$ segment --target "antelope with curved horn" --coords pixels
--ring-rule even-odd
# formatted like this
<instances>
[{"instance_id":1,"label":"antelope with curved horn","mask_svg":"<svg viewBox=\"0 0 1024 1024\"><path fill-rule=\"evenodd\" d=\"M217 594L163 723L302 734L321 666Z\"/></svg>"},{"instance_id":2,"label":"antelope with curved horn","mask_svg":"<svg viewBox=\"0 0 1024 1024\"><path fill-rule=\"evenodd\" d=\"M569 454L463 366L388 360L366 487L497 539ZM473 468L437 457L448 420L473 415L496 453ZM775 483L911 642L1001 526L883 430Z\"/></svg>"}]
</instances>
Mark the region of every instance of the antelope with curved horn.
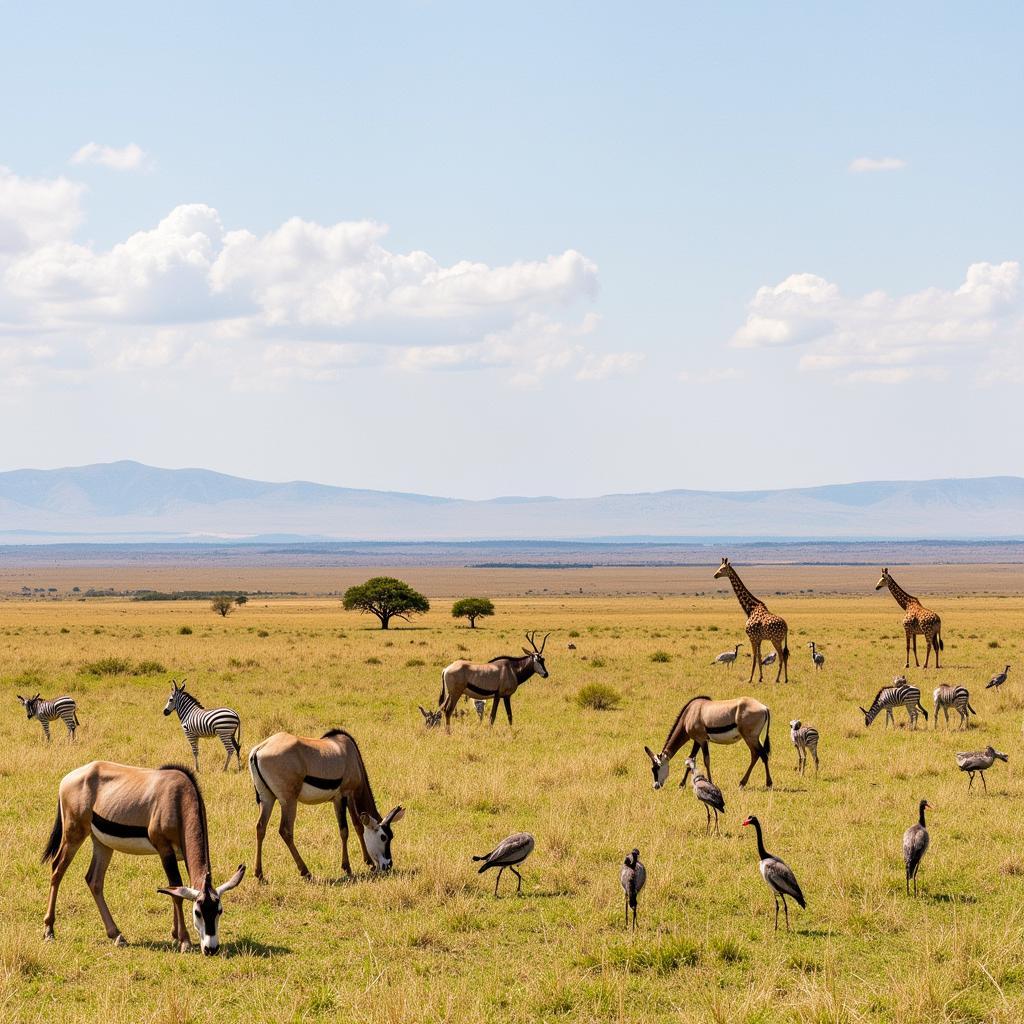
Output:
<instances>
[{"instance_id":1,"label":"antelope with curved horn","mask_svg":"<svg viewBox=\"0 0 1024 1024\"><path fill-rule=\"evenodd\" d=\"M493 700L489 724L493 726L497 712L499 698L503 701L509 725L512 725L511 695L535 673L544 678L549 678L542 651L550 634L546 634L539 649L535 643L536 630L525 635L533 650L523 647L523 657L499 656L484 665L461 659L453 662L442 671L442 686L437 706L443 708L446 732L450 732L450 718L463 694L470 694L477 698Z\"/></svg>"},{"instance_id":2,"label":"antelope with curved horn","mask_svg":"<svg viewBox=\"0 0 1024 1024\"><path fill-rule=\"evenodd\" d=\"M766 787L773 785L769 767L770 745L770 710L760 702L748 697L717 701L705 696L697 696L688 701L678 714L660 754L656 754L646 745L644 749L651 762L655 789L661 789L668 777L670 760L687 741L693 741L690 757L695 758L697 751L701 750L708 780L711 780L709 743L731 744L742 738L749 748L751 755L750 764L740 783L741 788L745 786L758 759L763 760L766 776ZM690 771L688 766L679 785L685 785ZM764 744L759 738L763 729L765 735Z\"/></svg>"},{"instance_id":3,"label":"antelope with curved horn","mask_svg":"<svg viewBox=\"0 0 1024 1024\"><path fill-rule=\"evenodd\" d=\"M183 953L192 946L182 907L184 899L193 902L193 916L204 955L219 952L218 926L222 912L221 897L240 883L246 871L244 863L223 885L213 887L205 805L195 777L183 766L167 765L155 770L95 760L67 774L60 783L56 821L41 860L52 863L50 894L44 922L44 939L53 940L56 902L60 882L85 838L92 837L93 855L85 880L94 898L109 938L121 947L127 944L104 899L104 877L114 852L159 856L170 885L157 891L173 898L173 937ZM177 860L184 860L189 876L189 885L183 885Z\"/></svg>"},{"instance_id":4,"label":"antelope with curved horn","mask_svg":"<svg viewBox=\"0 0 1024 1024\"><path fill-rule=\"evenodd\" d=\"M404 816L404 809L398 805L382 818L377 808L361 753L354 738L343 729L331 729L319 738L300 737L284 732L276 733L253 748L249 756L249 765L260 813L256 829L257 841L255 875L263 881L262 849L268 823L276 801L281 803L280 836L289 850L302 877L309 879L311 875L294 842L294 826L298 804L333 803L342 843L342 869L347 874L352 874L348 853L348 818L350 814L362 847L364 862L372 868L388 872L393 864L391 845L393 836L392 825Z\"/></svg>"}]
</instances>

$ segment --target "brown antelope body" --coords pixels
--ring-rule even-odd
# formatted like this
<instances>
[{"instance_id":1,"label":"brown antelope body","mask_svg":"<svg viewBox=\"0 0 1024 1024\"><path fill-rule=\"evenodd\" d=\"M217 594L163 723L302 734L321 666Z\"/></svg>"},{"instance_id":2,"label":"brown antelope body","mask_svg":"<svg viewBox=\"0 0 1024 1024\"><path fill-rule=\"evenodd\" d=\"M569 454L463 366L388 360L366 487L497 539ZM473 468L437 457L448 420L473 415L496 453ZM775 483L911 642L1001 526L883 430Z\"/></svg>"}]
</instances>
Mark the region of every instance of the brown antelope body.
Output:
<instances>
[{"instance_id":1,"label":"brown antelope body","mask_svg":"<svg viewBox=\"0 0 1024 1024\"><path fill-rule=\"evenodd\" d=\"M333 804L338 823L342 846L342 868L347 875L352 873L348 852L348 817L351 813L366 865L386 872L392 867L392 825L403 817L404 809L397 805L383 818L378 811L360 751L354 738L343 729L332 729L319 738L300 737L284 732L276 733L253 748L249 756L249 765L260 811L257 824L256 877L263 880L262 849L268 823L276 801L281 803L280 835L289 850L302 877L311 878L310 873L294 843L294 826L298 804Z\"/></svg>"},{"instance_id":2,"label":"brown antelope body","mask_svg":"<svg viewBox=\"0 0 1024 1024\"><path fill-rule=\"evenodd\" d=\"M460 658L442 670L442 684L438 705L444 711L446 732L450 732L450 719L460 699L465 695L493 701L489 724L494 725L499 699L503 701L509 725L512 725L511 695L535 673L544 678L549 677L542 654L549 634L545 636L538 650L534 640L536 632L525 634L533 650L523 649L523 657L500 656L485 664L474 663Z\"/></svg>"},{"instance_id":3,"label":"brown antelope body","mask_svg":"<svg viewBox=\"0 0 1024 1024\"><path fill-rule=\"evenodd\" d=\"M219 951L218 925L222 910L221 895L240 884L246 868L242 864L230 880L215 889L212 884L205 805L195 777L185 767L169 765L154 770L96 760L69 773L60 782L57 818L42 859L44 863L52 860L50 895L44 923L44 938L53 939L57 890L66 871L85 838L92 838L93 856L85 880L95 900L107 934L118 946L127 944L104 899L104 877L114 852L159 856L171 887L157 890L173 898L173 936L183 953L191 946L182 906L184 899L194 902L194 918L204 955ZM183 860L189 875L189 885L183 885L177 862Z\"/></svg>"},{"instance_id":4,"label":"brown antelope body","mask_svg":"<svg viewBox=\"0 0 1024 1024\"><path fill-rule=\"evenodd\" d=\"M714 700L706 696L698 696L689 700L680 711L671 729L660 754L656 755L648 746L644 748L651 762L655 789L659 789L667 782L670 760L686 742L692 741L691 759L701 750L708 779L711 779L709 743L731 744L742 738L749 748L751 756L750 764L740 783L741 787L745 786L758 759L763 760L766 776L766 786L773 786L769 765L770 747L770 711L767 706L752 698L744 697L726 700ZM680 784L685 785L690 770L688 766ZM764 744L759 738L763 729L765 734Z\"/></svg>"}]
</instances>

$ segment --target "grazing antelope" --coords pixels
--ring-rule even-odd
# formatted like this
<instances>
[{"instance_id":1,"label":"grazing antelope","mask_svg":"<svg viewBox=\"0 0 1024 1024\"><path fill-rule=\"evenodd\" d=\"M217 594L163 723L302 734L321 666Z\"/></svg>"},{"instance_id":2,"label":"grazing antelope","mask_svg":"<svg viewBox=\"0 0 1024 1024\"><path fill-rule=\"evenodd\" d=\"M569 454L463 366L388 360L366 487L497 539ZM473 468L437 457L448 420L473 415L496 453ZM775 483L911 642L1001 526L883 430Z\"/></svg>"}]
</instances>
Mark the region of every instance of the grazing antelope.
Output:
<instances>
[{"instance_id":1,"label":"grazing antelope","mask_svg":"<svg viewBox=\"0 0 1024 1024\"><path fill-rule=\"evenodd\" d=\"M815 763L815 773L818 774L819 764L817 749L819 738L819 732L811 725L802 725L800 720L790 721L791 739L798 753L798 772L803 775L806 769L807 755L809 750Z\"/></svg>"},{"instance_id":2,"label":"grazing antelope","mask_svg":"<svg viewBox=\"0 0 1024 1024\"><path fill-rule=\"evenodd\" d=\"M753 826L755 830L759 857L759 867L764 881L773 892L775 899L775 931L778 931L778 913L780 896L784 908L787 932L790 930L786 897L791 896L802 909L806 907L805 899L794 873L781 859L770 854L766 850L763 843L762 829L759 820L756 816L749 816L742 822L742 826Z\"/></svg>"},{"instance_id":3,"label":"grazing antelope","mask_svg":"<svg viewBox=\"0 0 1024 1024\"><path fill-rule=\"evenodd\" d=\"M494 699L489 724L493 726L497 712L499 698L503 701L509 725L512 725L511 695L535 673L544 678L548 678L543 652L549 634L545 635L539 650L535 643L536 630L525 634L533 650L523 649L523 657L500 656L483 665L459 659L442 670L442 685L437 706L443 707L446 732L450 732L450 719L460 698L467 692L481 698Z\"/></svg>"},{"instance_id":4,"label":"grazing antelope","mask_svg":"<svg viewBox=\"0 0 1024 1024\"><path fill-rule=\"evenodd\" d=\"M486 855L471 857L474 862L484 861L477 873L483 873L489 869L497 867L499 869L495 885L494 896L498 895L498 887L502 873L507 867L517 878L517 896L521 891L522 877L516 866L524 862L533 850L535 845L535 837L528 833L517 833L508 837Z\"/></svg>"},{"instance_id":5,"label":"grazing antelope","mask_svg":"<svg viewBox=\"0 0 1024 1024\"><path fill-rule=\"evenodd\" d=\"M646 881L646 870L639 858L639 850L634 848L623 861L623 865L620 871L620 883L625 893L626 903L626 924L629 925L630 911L632 911L632 928L635 932L638 901L638 896Z\"/></svg>"},{"instance_id":6,"label":"grazing antelope","mask_svg":"<svg viewBox=\"0 0 1024 1024\"><path fill-rule=\"evenodd\" d=\"M350 814L362 847L364 862L372 868L387 872L392 866L392 826L404 816L404 809L399 805L382 817L378 811L360 750L354 738L345 730L334 728L317 738L300 737L284 732L276 733L253 748L249 756L249 765L260 813L256 828L257 843L255 873L258 880L263 880L262 849L268 823L276 801L281 801L280 836L289 850L302 877L309 879L311 875L294 842L294 826L298 804L333 803L341 837L343 872L352 875L348 852L348 814Z\"/></svg>"},{"instance_id":7,"label":"grazing antelope","mask_svg":"<svg viewBox=\"0 0 1024 1024\"><path fill-rule=\"evenodd\" d=\"M706 835L710 835L711 823L711 812L714 811L715 827L716 835L720 835L719 826L719 812L724 813L725 809L724 798L721 790L708 779L703 774L697 767L694 757L687 757L685 763L688 770L692 772L692 786L695 796L705 807L707 820L706 825Z\"/></svg>"},{"instance_id":8,"label":"grazing antelope","mask_svg":"<svg viewBox=\"0 0 1024 1024\"><path fill-rule=\"evenodd\" d=\"M724 651L717 655L711 664L732 664L737 660L740 643L737 643L732 651Z\"/></svg>"},{"instance_id":9,"label":"grazing antelope","mask_svg":"<svg viewBox=\"0 0 1024 1024\"><path fill-rule=\"evenodd\" d=\"M180 685L172 679L172 691L163 710L164 717L176 712L193 754L195 770L199 771L198 746L199 738L219 737L226 751L226 758L223 770L228 770L232 754L236 757L238 768L241 769L240 752L241 723L237 711L224 707L207 710L192 694L186 692L186 679Z\"/></svg>"},{"instance_id":10,"label":"grazing antelope","mask_svg":"<svg viewBox=\"0 0 1024 1024\"><path fill-rule=\"evenodd\" d=\"M183 766L167 765L155 770L95 760L65 775L60 784L56 820L41 861L53 862L49 898L44 924L44 939L53 940L57 893L62 878L85 838L92 837L93 857L85 878L109 936L119 947L127 944L104 899L104 878L113 853L159 855L170 886L157 890L173 899L173 937L183 953L192 945L181 905L185 899L193 902L193 916L204 955L218 953L221 897L241 882L246 868L241 864L233 876L219 887L213 887L205 805L195 777ZM185 861L190 885L183 885L177 860Z\"/></svg>"},{"instance_id":11,"label":"grazing antelope","mask_svg":"<svg viewBox=\"0 0 1024 1024\"><path fill-rule=\"evenodd\" d=\"M909 660L912 644L916 667L920 665L918 659L916 641L917 635L923 635L926 640L926 660L924 668L928 668L931 651L934 647L936 660L935 667L939 669L939 654L944 648L941 636L941 619L936 613L923 607L918 599L900 588L889 574L888 568L884 568L875 588L876 592L886 585L896 601L907 613L903 619L906 641L906 661L905 668L909 668Z\"/></svg>"},{"instance_id":12,"label":"grazing antelope","mask_svg":"<svg viewBox=\"0 0 1024 1024\"><path fill-rule=\"evenodd\" d=\"M909 897L911 881L913 881L913 895L917 897L917 874L922 860L929 846L930 838L925 822L925 811L932 809L930 804L923 798L919 804L919 817L918 822L912 825L905 831L903 839L903 853L906 875L906 892Z\"/></svg>"},{"instance_id":13,"label":"grazing antelope","mask_svg":"<svg viewBox=\"0 0 1024 1024\"><path fill-rule=\"evenodd\" d=\"M963 686L954 686L942 685L933 690L934 712L934 729L938 728L940 710L944 712L947 729L949 725L949 708L954 707L960 716L960 730L967 729L970 714L977 714L969 702L970 698L968 689Z\"/></svg>"},{"instance_id":14,"label":"grazing antelope","mask_svg":"<svg viewBox=\"0 0 1024 1024\"><path fill-rule=\"evenodd\" d=\"M892 709L902 704L906 707L911 728L916 731L918 712L923 713L927 723L928 715L920 701L920 689L900 682L892 686L879 689L869 709L859 708L865 717L865 723L868 728L880 711L885 709L887 713L886 725L893 720Z\"/></svg>"},{"instance_id":15,"label":"grazing antelope","mask_svg":"<svg viewBox=\"0 0 1024 1024\"><path fill-rule=\"evenodd\" d=\"M997 758L1008 763L1008 755L995 750L992 746L987 746L984 751L970 752L956 752L955 757L959 770L967 772L969 776L969 791L972 787L974 776L976 772L980 774L984 789L987 793L987 785L985 781L985 772L991 768Z\"/></svg>"},{"instance_id":16,"label":"grazing antelope","mask_svg":"<svg viewBox=\"0 0 1024 1024\"><path fill-rule=\"evenodd\" d=\"M75 735L75 731L80 723L77 714L77 704L71 696L62 696L52 700L44 700L38 693L32 697L26 698L18 695L18 699L26 711L28 720L36 717L41 725L46 741L50 741L49 723L59 718L64 721L70 738L73 742Z\"/></svg>"},{"instance_id":17,"label":"grazing antelope","mask_svg":"<svg viewBox=\"0 0 1024 1024\"><path fill-rule=\"evenodd\" d=\"M766 786L770 788L772 784L768 760L770 755L770 710L760 702L748 697L716 701L704 695L690 699L679 712L666 740L661 753L657 755L646 745L644 749L651 762L655 790L660 789L668 779L670 760L687 741L692 740L693 744L690 757L694 759L698 750L702 752L707 778L711 779L709 743L730 744L742 738L749 748L751 756L750 764L740 783L741 788L745 786L758 759L763 760L766 776ZM685 785L690 769L686 768L680 786ZM765 734L764 745L759 740L762 729Z\"/></svg>"},{"instance_id":18,"label":"grazing antelope","mask_svg":"<svg viewBox=\"0 0 1024 1024\"><path fill-rule=\"evenodd\" d=\"M986 684L986 689L991 688L998 688L1005 683L1011 666L1007 664L1002 672L993 675L988 684Z\"/></svg>"},{"instance_id":19,"label":"grazing antelope","mask_svg":"<svg viewBox=\"0 0 1024 1024\"><path fill-rule=\"evenodd\" d=\"M825 661L825 655L817 650L815 642L809 642L808 645L810 649L812 661L816 670L823 668Z\"/></svg>"},{"instance_id":20,"label":"grazing antelope","mask_svg":"<svg viewBox=\"0 0 1024 1024\"><path fill-rule=\"evenodd\" d=\"M751 643L753 659L750 676L748 683L752 682L755 666L759 673L759 681L764 681L760 651L762 643L766 640L770 641L780 658L776 680L777 684L785 671L785 682L788 682L788 626L781 617L769 612L764 602L757 598L747 589L727 558L723 557L719 568L714 575L715 580L724 576L730 580L736 596L747 617L745 631Z\"/></svg>"}]
</instances>

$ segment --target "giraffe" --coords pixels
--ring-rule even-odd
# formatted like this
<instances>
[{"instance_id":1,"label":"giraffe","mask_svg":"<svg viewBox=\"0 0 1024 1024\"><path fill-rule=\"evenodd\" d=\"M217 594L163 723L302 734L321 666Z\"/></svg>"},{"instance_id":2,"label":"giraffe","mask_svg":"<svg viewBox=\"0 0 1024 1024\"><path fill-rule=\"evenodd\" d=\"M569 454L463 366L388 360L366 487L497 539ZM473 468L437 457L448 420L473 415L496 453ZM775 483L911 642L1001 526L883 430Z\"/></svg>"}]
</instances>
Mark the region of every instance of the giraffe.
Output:
<instances>
[{"instance_id":1,"label":"giraffe","mask_svg":"<svg viewBox=\"0 0 1024 1024\"><path fill-rule=\"evenodd\" d=\"M939 668L939 653L944 647L941 637L941 619L936 613L923 607L917 598L904 591L890 576L888 568L883 568L881 577L875 587L876 591L886 585L895 600L906 612L903 622L906 639L906 661L905 668L909 668L909 661L912 644L916 667L920 665L917 654L916 637L919 633L926 638L927 645L925 667L928 668L931 651L934 647L936 656L935 669Z\"/></svg>"},{"instance_id":2,"label":"giraffe","mask_svg":"<svg viewBox=\"0 0 1024 1024\"><path fill-rule=\"evenodd\" d=\"M751 642L753 657L749 684L753 679L755 665L759 672L759 682L763 680L763 669L760 653L762 642L766 640L771 642L779 656L779 666L776 679L777 684L785 671L784 681L788 683L788 665L789 651L787 642L788 626L780 616L770 613L764 603L749 592L727 558L723 557L721 565L714 575L715 580L724 576L729 578L741 606L748 617L745 630Z\"/></svg>"}]
</instances>

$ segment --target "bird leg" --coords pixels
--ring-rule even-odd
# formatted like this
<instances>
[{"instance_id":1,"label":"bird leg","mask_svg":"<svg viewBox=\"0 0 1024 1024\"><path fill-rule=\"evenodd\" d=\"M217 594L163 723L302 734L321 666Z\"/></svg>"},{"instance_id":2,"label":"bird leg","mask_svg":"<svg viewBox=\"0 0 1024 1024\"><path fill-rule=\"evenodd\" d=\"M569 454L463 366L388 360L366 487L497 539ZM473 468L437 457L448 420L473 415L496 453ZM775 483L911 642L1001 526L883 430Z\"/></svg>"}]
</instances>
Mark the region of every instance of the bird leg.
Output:
<instances>
[{"instance_id":1,"label":"bird leg","mask_svg":"<svg viewBox=\"0 0 1024 1024\"><path fill-rule=\"evenodd\" d=\"M788 906L785 895L781 895L783 906L785 913L786 927L788 933L790 930L790 925L788 917Z\"/></svg>"},{"instance_id":2,"label":"bird leg","mask_svg":"<svg viewBox=\"0 0 1024 1024\"><path fill-rule=\"evenodd\" d=\"M709 806L705 804L706 816L706 837L710 835L711 817L711 810ZM717 817L717 811L716 813L716 819Z\"/></svg>"},{"instance_id":3,"label":"bird leg","mask_svg":"<svg viewBox=\"0 0 1024 1024\"><path fill-rule=\"evenodd\" d=\"M969 771L969 792L973 785L974 773L973 771Z\"/></svg>"},{"instance_id":4,"label":"bird leg","mask_svg":"<svg viewBox=\"0 0 1024 1024\"><path fill-rule=\"evenodd\" d=\"M518 881L517 884L517 894L518 896L521 892L522 877L520 873L513 865L508 868L516 875Z\"/></svg>"},{"instance_id":5,"label":"bird leg","mask_svg":"<svg viewBox=\"0 0 1024 1024\"><path fill-rule=\"evenodd\" d=\"M715 816L715 827L716 835L720 836L719 825L719 817L717 809L714 810Z\"/></svg>"},{"instance_id":6,"label":"bird leg","mask_svg":"<svg viewBox=\"0 0 1024 1024\"><path fill-rule=\"evenodd\" d=\"M779 898L778 894L775 894L775 920L774 929L777 933L778 927Z\"/></svg>"},{"instance_id":7,"label":"bird leg","mask_svg":"<svg viewBox=\"0 0 1024 1024\"><path fill-rule=\"evenodd\" d=\"M502 874L505 869L504 867L500 867L498 872L496 880L494 894L496 898L498 894L498 886Z\"/></svg>"},{"instance_id":8,"label":"bird leg","mask_svg":"<svg viewBox=\"0 0 1024 1024\"><path fill-rule=\"evenodd\" d=\"M983 787L987 795L987 784L985 780L985 775L984 771L980 771L980 775L983 785Z\"/></svg>"}]
</instances>

